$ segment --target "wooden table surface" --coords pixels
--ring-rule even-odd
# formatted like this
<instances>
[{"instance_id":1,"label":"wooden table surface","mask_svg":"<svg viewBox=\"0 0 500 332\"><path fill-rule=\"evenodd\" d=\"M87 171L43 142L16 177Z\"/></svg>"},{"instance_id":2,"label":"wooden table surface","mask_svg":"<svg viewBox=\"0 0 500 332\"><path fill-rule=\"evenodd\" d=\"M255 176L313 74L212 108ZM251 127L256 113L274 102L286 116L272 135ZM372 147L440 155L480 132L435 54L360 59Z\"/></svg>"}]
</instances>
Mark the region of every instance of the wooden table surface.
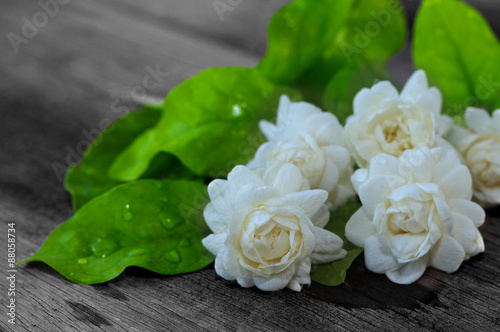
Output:
<instances>
[{"instance_id":1,"label":"wooden table surface","mask_svg":"<svg viewBox=\"0 0 500 332\"><path fill-rule=\"evenodd\" d=\"M16 283L17 325L7 324L6 240L7 223L16 223L18 259L26 259L37 250L51 231L72 215L71 200L53 166L56 162L66 167L74 158L68 157L86 137L84 131L97 132L101 122L119 116L111 108L119 102L132 108L139 102L161 102L171 88L205 68L215 66L253 66L258 62L266 48L266 26L272 14L287 1L281 0L244 1L220 19L211 0L154 1L110 0L66 1L19 45L17 54L6 36L10 31L21 36L25 20L41 19L38 1L3 1L0 5L0 218L1 246L0 331L145 331L240 330L244 331L351 330L459 330L492 331L500 327L500 210L488 211L489 216L482 229L487 251L464 263L458 272L450 275L430 268L419 281L409 286L392 284L387 278L364 270L363 260L358 258L342 287L327 287L314 283L299 293L286 290L267 294L254 288L244 289L217 276L212 266L191 274L175 276L161 276L136 268L129 268L118 278L105 284L90 286L74 285L42 263L25 264L18 268ZM166 72L157 88L149 90L146 97L133 93L151 69ZM391 65L398 81L404 81L412 71L408 52L402 52Z\"/></svg>"}]
</instances>

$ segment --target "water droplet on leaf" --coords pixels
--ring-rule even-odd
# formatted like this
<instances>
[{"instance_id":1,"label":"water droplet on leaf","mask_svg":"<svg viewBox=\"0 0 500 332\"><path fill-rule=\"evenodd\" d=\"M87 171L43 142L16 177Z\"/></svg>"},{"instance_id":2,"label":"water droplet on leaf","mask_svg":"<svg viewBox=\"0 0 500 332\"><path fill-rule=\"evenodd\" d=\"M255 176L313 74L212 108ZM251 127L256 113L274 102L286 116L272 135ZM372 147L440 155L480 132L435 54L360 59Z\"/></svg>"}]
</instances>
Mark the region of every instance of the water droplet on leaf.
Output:
<instances>
[{"instance_id":1,"label":"water droplet on leaf","mask_svg":"<svg viewBox=\"0 0 500 332\"><path fill-rule=\"evenodd\" d=\"M84 265L88 263L88 260L85 258L82 258L78 259L77 263L80 264Z\"/></svg>"},{"instance_id":2,"label":"water droplet on leaf","mask_svg":"<svg viewBox=\"0 0 500 332\"><path fill-rule=\"evenodd\" d=\"M136 249L131 251L130 251L128 255L129 257L133 257L142 256L150 254L150 251L145 249Z\"/></svg>"},{"instance_id":3,"label":"water droplet on leaf","mask_svg":"<svg viewBox=\"0 0 500 332\"><path fill-rule=\"evenodd\" d=\"M123 216L125 220L125 221L129 221L133 220L134 216L134 215L131 209L129 204L126 204L124 209Z\"/></svg>"},{"instance_id":4,"label":"water droplet on leaf","mask_svg":"<svg viewBox=\"0 0 500 332\"><path fill-rule=\"evenodd\" d=\"M236 104L235 103L232 107L232 113L233 117L237 117L241 116L242 113L242 109L240 105Z\"/></svg>"},{"instance_id":5,"label":"water droplet on leaf","mask_svg":"<svg viewBox=\"0 0 500 332\"><path fill-rule=\"evenodd\" d=\"M107 254L108 255L116 251L117 245L115 241L108 238L98 238L90 247L94 255L98 257L105 258Z\"/></svg>"},{"instance_id":6,"label":"water droplet on leaf","mask_svg":"<svg viewBox=\"0 0 500 332\"><path fill-rule=\"evenodd\" d=\"M163 227L168 230L171 230L176 227L179 223L180 218L176 215L168 212L166 211L162 211L164 212L160 212L159 217L161 221Z\"/></svg>"},{"instance_id":7,"label":"water droplet on leaf","mask_svg":"<svg viewBox=\"0 0 500 332\"><path fill-rule=\"evenodd\" d=\"M182 260L181 259L179 252L177 250L173 250L163 256L167 261L174 263L178 263Z\"/></svg>"}]
</instances>

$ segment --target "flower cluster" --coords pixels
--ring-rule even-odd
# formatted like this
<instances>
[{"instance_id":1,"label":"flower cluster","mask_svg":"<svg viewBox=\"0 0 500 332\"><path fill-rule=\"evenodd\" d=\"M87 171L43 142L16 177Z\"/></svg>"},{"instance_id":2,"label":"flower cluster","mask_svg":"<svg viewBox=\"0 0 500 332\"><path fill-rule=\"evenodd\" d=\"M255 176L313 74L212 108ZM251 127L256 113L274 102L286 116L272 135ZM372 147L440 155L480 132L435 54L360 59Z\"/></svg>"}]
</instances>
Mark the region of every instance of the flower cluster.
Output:
<instances>
[{"instance_id":1,"label":"flower cluster","mask_svg":"<svg viewBox=\"0 0 500 332\"><path fill-rule=\"evenodd\" d=\"M474 192L475 197L483 206L492 206L500 204L500 109L496 110L491 118L485 109L467 108L465 115L465 119L468 127L468 131L459 126L455 126L449 136L450 142L454 145L464 158L466 164L472 173Z\"/></svg>"},{"instance_id":2,"label":"flower cluster","mask_svg":"<svg viewBox=\"0 0 500 332\"><path fill-rule=\"evenodd\" d=\"M353 168L349 152L344 144L342 127L333 114L324 112L309 103L292 103L287 96L281 96L276 125L265 121L260 122L261 129L268 141L259 148L253 160L246 166L237 166L229 174L227 180L215 180L207 187L211 201L203 213L209 227L214 233L202 240L205 247L216 256L215 269L218 274L228 280L236 280L243 287L256 286L263 290L272 291L287 287L299 292L303 284L310 284L311 263L327 263L344 257L347 253L342 248L343 242L337 235L322 228L329 222L330 210L345 203L354 193L350 180Z\"/></svg>"},{"instance_id":3,"label":"flower cluster","mask_svg":"<svg viewBox=\"0 0 500 332\"><path fill-rule=\"evenodd\" d=\"M354 101L354 115L348 119L346 126L346 138L353 154L361 168L354 173L351 179L362 204L361 208L351 217L346 226L346 237L355 244L364 248L365 264L368 269L377 273L385 273L391 281L407 285L417 280L429 265L447 272L455 272L464 260L485 250L483 240L478 230L485 218L484 210L477 204L471 201L473 191L471 172L461 163L458 152L443 138L453 125L452 119L441 115L441 93L435 88L429 88L424 71L416 71L399 94L389 82L381 82L368 89L360 91ZM494 184L495 169L486 163L498 161L500 154L489 151L492 136L475 134L475 136L462 136L458 143L469 164L477 182L482 180ZM482 193L486 192L482 186L476 186Z\"/></svg>"},{"instance_id":4,"label":"flower cluster","mask_svg":"<svg viewBox=\"0 0 500 332\"><path fill-rule=\"evenodd\" d=\"M353 101L353 115L348 118L344 129L335 116L305 102L291 102L287 96L281 96L276 124L261 120L260 127L266 139L247 166L237 166L229 174L227 180L214 180L208 187L211 202L205 207L204 216L213 233L203 240L205 247L216 256L215 267L217 273L225 279L235 280L244 287L256 286L263 290L272 291L287 287L297 291L310 282L311 264L330 262L344 257L343 242L340 237L322 228L329 222L329 214L357 193L362 204L345 225L345 235L353 244L364 248L365 266L373 272L386 274L394 283L408 284L414 282L431 266L446 272L455 272L464 260L484 251L484 242L478 229L486 218L482 207L471 200L473 195L484 204L500 204L500 109L490 118L486 111L472 108L466 111L468 130L455 126L452 119L441 114L442 97L439 90L429 86L424 71L416 71L400 93L387 81L376 83L371 89L362 89ZM353 173L353 160L361 167Z\"/></svg>"}]
</instances>

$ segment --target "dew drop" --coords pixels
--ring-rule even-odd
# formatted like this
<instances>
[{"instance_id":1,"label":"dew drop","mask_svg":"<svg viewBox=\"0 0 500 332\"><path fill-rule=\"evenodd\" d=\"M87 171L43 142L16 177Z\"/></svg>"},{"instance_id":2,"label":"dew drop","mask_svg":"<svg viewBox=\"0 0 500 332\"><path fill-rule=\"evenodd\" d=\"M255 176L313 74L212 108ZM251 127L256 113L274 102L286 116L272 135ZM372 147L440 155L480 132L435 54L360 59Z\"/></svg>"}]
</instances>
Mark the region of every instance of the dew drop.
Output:
<instances>
[{"instance_id":1,"label":"dew drop","mask_svg":"<svg viewBox=\"0 0 500 332\"><path fill-rule=\"evenodd\" d=\"M237 117L241 116L242 113L242 109L240 105L236 104L235 103L232 107L232 113L233 117Z\"/></svg>"},{"instance_id":2,"label":"dew drop","mask_svg":"<svg viewBox=\"0 0 500 332\"><path fill-rule=\"evenodd\" d=\"M160 212L159 217L161 221L163 227L168 230L171 230L176 227L179 223L179 217L173 214L163 211L164 212Z\"/></svg>"},{"instance_id":3,"label":"dew drop","mask_svg":"<svg viewBox=\"0 0 500 332\"><path fill-rule=\"evenodd\" d=\"M101 238L97 238L95 242L90 247L94 255L98 257L104 258L108 255L116 251L117 245L115 241L108 238L103 239Z\"/></svg>"},{"instance_id":4,"label":"dew drop","mask_svg":"<svg viewBox=\"0 0 500 332\"><path fill-rule=\"evenodd\" d=\"M134 257L147 255L151 252L149 250L143 249L136 249L131 251L130 251L128 255L130 257Z\"/></svg>"},{"instance_id":5,"label":"dew drop","mask_svg":"<svg viewBox=\"0 0 500 332\"><path fill-rule=\"evenodd\" d=\"M89 261L85 258L82 258L78 259L77 263L83 265L87 264L88 262Z\"/></svg>"},{"instance_id":6,"label":"dew drop","mask_svg":"<svg viewBox=\"0 0 500 332\"><path fill-rule=\"evenodd\" d=\"M181 259L179 252L177 250L173 250L171 251L162 257L168 261L174 263L178 263L182 260Z\"/></svg>"},{"instance_id":7,"label":"dew drop","mask_svg":"<svg viewBox=\"0 0 500 332\"><path fill-rule=\"evenodd\" d=\"M132 221L134 217L134 216L129 204L126 204L123 213L123 217L125 220L126 221Z\"/></svg>"}]
</instances>

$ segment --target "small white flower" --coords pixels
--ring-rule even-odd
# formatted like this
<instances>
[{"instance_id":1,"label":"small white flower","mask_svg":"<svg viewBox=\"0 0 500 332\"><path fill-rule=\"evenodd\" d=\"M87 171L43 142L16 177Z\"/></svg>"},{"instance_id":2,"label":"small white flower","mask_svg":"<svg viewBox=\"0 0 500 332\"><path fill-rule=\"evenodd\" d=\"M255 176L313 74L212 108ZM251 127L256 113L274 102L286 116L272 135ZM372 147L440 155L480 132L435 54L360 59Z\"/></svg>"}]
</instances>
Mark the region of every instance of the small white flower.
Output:
<instances>
[{"instance_id":1,"label":"small white flower","mask_svg":"<svg viewBox=\"0 0 500 332\"><path fill-rule=\"evenodd\" d=\"M311 263L325 263L345 257L346 253L342 248L343 242L338 236L322 228L329 221L329 211L324 204L327 198L327 192L322 190L308 190L302 191L304 182L300 170L290 163L278 168L272 168L266 171L253 171L244 166L236 166L228 176L228 180L215 180L210 183L208 190L211 201L204 210L204 217L209 227L214 233L203 239L204 246L216 256L215 267L217 274L228 280L236 280L242 287L250 287L255 285L262 290L273 291L287 287L299 292L304 284L310 284Z\"/></svg>"},{"instance_id":2,"label":"small white flower","mask_svg":"<svg viewBox=\"0 0 500 332\"><path fill-rule=\"evenodd\" d=\"M496 110L491 118L485 109L471 108L466 109L465 119L468 127L468 131L460 127L456 126L451 133L449 137L450 142L456 147L463 157L472 174L474 189L474 197L484 206L491 206L500 204L500 109Z\"/></svg>"},{"instance_id":3,"label":"small white flower","mask_svg":"<svg viewBox=\"0 0 500 332\"><path fill-rule=\"evenodd\" d=\"M353 243L364 248L366 267L373 272L386 274L389 279L396 283L407 284L414 282L423 274L427 266L432 266L442 271L453 272L459 268L463 260L484 251L484 243L478 228L484 222L485 212L478 204L470 201L472 194L472 182L470 172L460 161L455 152L449 149L423 147L417 150L406 150L400 159L386 154L382 154L373 158L368 169L358 169L351 178L363 205L351 218L346 225L346 236Z\"/></svg>"},{"instance_id":4,"label":"small white flower","mask_svg":"<svg viewBox=\"0 0 500 332\"><path fill-rule=\"evenodd\" d=\"M307 179L312 189L323 189L329 193L328 205L332 210L345 203L349 197L353 196L354 192L349 179L352 174L353 167L349 151L344 145L343 134L343 129L334 115L323 111L313 105L305 102L292 103L288 97L283 95L280 100L276 125L266 121L261 121L260 128L269 142L263 144L258 150L254 159L249 163L248 167L259 167L268 168L276 164L291 163L298 167Z\"/></svg>"},{"instance_id":5,"label":"small white flower","mask_svg":"<svg viewBox=\"0 0 500 332\"><path fill-rule=\"evenodd\" d=\"M410 78L400 94L390 82L384 81L377 83L370 89L364 88L355 96L353 107L354 114L347 119L345 129L346 141L356 161L360 167L366 167L371 158L381 153L385 153L398 157L406 150L426 146L432 147L447 143L440 137L451 128L453 122L450 117L441 116L442 97L440 91L434 87L429 88L426 76L424 71L418 70Z\"/></svg>"}]
</instances>

